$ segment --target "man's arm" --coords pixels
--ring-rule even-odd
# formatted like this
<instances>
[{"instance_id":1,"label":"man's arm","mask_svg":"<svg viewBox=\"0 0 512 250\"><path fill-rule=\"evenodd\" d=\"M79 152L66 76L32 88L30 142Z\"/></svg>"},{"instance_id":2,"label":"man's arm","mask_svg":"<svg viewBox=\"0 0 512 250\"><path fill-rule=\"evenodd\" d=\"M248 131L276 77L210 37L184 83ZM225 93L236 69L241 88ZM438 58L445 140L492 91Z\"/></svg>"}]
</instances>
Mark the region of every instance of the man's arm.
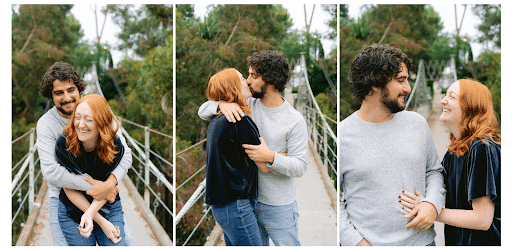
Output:
<instances>
[{"instance_id":1,"label":"man's arm","mask_svg":"<svg viewBox=\"0 0 512 250\"><path fill-rule=\"evenodd\" d=\"M218 101L207 101L201 105L198 111L198 114L202 120L210 121L212 118L220 113L223 113L228 121L232 123L236 123L236 122L241 120L241 119L245 114L237 103L233 103Z\"/></svg>"},{"instance_id":2,"label":"man's arm","mask_svg":"<svg viewBox=\"0 0 512 250\"><path fill-rule=\"evenodd\" d=\"M85 191L90 189L91 185L82 178L82 176L71 173L58 163L55 158L55 150L56 142L58 137L54 137L50 128L43 123L38 122L36 131L37 133L37 140L36 144L40 161L42 174L45 179L54 186Z\"/></svg>"},{"instance_id":3,"label":"man's arm","mask_svg":"<svg viewBox=\"0 0 512 250\"><path fill-rule=\"evenodd\" d=\"M442 169L432 136L428 127L426 124L425 136L427 144L427 163L425 177L426 178L425 185L426 185L425 189L426 195L414 209L404 217L408 219L417 216L413 220L406 225L405 229L412 228L419 231L425 231L432 226L436 218L441 212L444 204L446 191L443 187L444 181L442 173Z\"/></svg>"},{"instance_id":4,"label":"man's arm","mask_svg":"<svg viewBox=\"0 0 512 250\"><path fill-rule=\"evenodd\" d=\"M201 119L206 121L210 121L214 116L219 114L218 110L218 106L220 102L221 101L209 101L211 100L204 102L200 107L198 111L198 115Z\"/></svg>"},{"instance_id":5,"label":"man's arm","mask_svg":"<svg viewBox=\"0 0 512 250\"><path fill-rule=\"evenodd\" d=\"M119 128L117 134L124 148L124 152L120 162L117 166L112 172L109 177L105 182L98 181L90 178L84 177L85 180L92 184L92 188L85 193L91 196L97 200L107 200L111 203L115 201L116 196L119 192L117 185L122 178L127 174L129 168L131 167L132 161L131 149L127 146L126 141Z\"/></svg>"},{"instance_id":6,"label":"man's arm","mask_svg":"<svg viewBox=\"0 0 512 250\"><path fill-rule=\"evenodd\" d=\"M361 234L355 228L348 217L348 213L346 209L346 202L341 194L339 198L339 221L338 226L339 224L340 242L341 246L355 246L360 244L364 246L367 242ZM344 181L340 179L341 183Z\"/></svg>"},{"instance_id":7,"label":"man's arm","mask_svg":"<svg viewBox=\"0 0 512 250\"><path fill-rule=\"evenodd\" d=\"M268 162L267 165L274 170L284 175L294 177L300 177L306 172L307 168L307 163L306 159L308 150L308 143L307 128L304 120L300 120L296 125L290 132L289 137L287 143L287 156L282 155L277 153L274 154L274 159L272 163Z\"/></svg>"},{"instance_id":8,"label":"man's arm","mask_svg":"<svg viewBox=\"0 0 512 250\"><path fill-rule=\"evenodd\" d=\"M427 159L426 177L425 198L420 201L424 202L428 202L435 206L436 211L438 216L441 211L445 201L445 195L446 191L443 187L444 183L444 179L442 173L443 168L440 163L439 159L431 133L427 126L426 136L427 142Z\"/></svg>"}]
</instances>

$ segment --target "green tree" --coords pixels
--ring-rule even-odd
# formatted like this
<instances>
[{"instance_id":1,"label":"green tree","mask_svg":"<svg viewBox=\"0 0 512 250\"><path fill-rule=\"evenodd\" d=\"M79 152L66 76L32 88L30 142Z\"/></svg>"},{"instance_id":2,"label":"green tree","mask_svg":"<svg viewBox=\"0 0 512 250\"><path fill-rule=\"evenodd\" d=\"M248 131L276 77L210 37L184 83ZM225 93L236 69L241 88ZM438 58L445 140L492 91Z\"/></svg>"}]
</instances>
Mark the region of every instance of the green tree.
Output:
<instances>
[{"instance_id":1,"label":"green tree","mask_svg":"<svg viewBox=\"0 0 512 250\"><path fill-rule=\"evenodd\" d=\"M480 18L482 22L478 27L479 31L480 31L484 34L477 39L481 42L489 41L494 43L497 48L501 48L501 5L474 5L473 10L474 14Z\"/></svg>"},{"instance_id":2,"label":"green tree","mask_svg":"<svg viewBox=\"0 0 512 250\"><path fill-rule=\"evenodd\" d=\"M72 5L21 5L16 9L13 5L12 14L12 87L13 97L12 122L25 117L29 123L35 122L44 110L45 100L39 96L38 91L40 81L47 67L51 66L55 61L63 61L72 62L72 48L76 47L80 38L83 36L80 25L70 13Z\"/></svg>"},{"instance_id":3,"label":"green tree","mask_svg":"<svg viewBox=\"0 0 512 250\"><path fill-rule=\"evenodd\" d=\"M138 9L133 5L122 4L124 5L108 5L107 10L113 14L113 21L121 28L121 32L117 36L124 42L117 48L121 50L133 50L139 56L143 57L151 49L158 46L165 46L167 40L172 33L173 19L172 14L173 12L172 5L141 5Z\"/></svg>"}]
</instances>

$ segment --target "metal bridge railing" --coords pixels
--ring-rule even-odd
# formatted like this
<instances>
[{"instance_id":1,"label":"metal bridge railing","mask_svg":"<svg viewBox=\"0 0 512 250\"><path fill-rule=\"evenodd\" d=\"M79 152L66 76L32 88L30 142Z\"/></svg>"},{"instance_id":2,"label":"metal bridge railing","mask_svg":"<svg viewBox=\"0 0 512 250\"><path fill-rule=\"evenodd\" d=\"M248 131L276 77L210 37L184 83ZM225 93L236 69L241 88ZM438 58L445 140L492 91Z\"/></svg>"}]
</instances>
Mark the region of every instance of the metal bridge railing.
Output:
<instances>
[{"instance_id":1,"label":"metal bridge railing","mask_svg":"<svg viewBox=\"0 0 512 250\"><path fill-rule=\"evenodd\" d=\"M35 128L32 128L25 134L12 141L12 145L20 141L27 136L29 136L29 145L28 152L15 165L11 170L12 174L16 173L12 178L11 187L12 213L11 225L14 231L15 228L14 224L22 226L32 209L37 191L38 186L36 184L40 179L41 173L39 165L39 161L35 144Z\"/></svg>"},{"instance_id":2,"label":"metal bridge railing","mask_svg":"<svg viewBox=\"0 0 512 250\"><path fill-rule=\"evenodd\" d=\"M457 76L455 66L455 60L453 55L449 62L439 61L431 61L427 63L422 59L420 60L415 83L411 92L407 98L406 107L407 110L414 111L422 115L426 119L428 120L432 107L432 95L431 88L428 88L427 81L446 81L451 83L457 81Z\"/></svg>"},{"instance_id":3,"label":"metal bridge railing","mask_svg":"<svg viewBox=\"0 0 512 250\"><path fill-rule=\"evenodd\" d=\"M336 126L336 122L323 114L319 107L309 84L304 53L301 53L301 58L300 65L296 65L296 67L300 67L300 71L294 74L295 79L299 82L298 94L294 106L305 118L308 129L308 134L313 148L319 156L323 164L324 169L326 170L334 185L336 188L337 178L337 137L330 125L331 124Z\"/></svg>"},{"instance_id":4,"label":"metal bridge railing","mask_svg":"<svg viewBox=\"0 0 512 250\"><path fill-rule=\"evenodd\" d=\"M125 138L128 145L132 147L132 157L139 163L133 162L130 168L135 176L135 185L138 189L140 185L143 185L144 190L141 194L146 204L155 215L160 214L157 209L161 208L162 212L171 216L166 220L171 221L174 216L172 209L172 198L175 191L174 187L167 177L162 172L160 169L165 169L166 165L172 170L170 176L172 176L172 172L174 168L173 164L152 150L150 146L150 132L169 138L171 140L170 144L172 145L172 136L160 132L130 121L120 117L117 117L120 122L128 123L144 130L144 144L136 140L121 126L120 130ZM167 201L163 200L162 195L163 192L169 192L170 195L164 195L168 197ZM159 163L160 168L155 165L151 159L152 155ZM172 235L172 228L166 228L169 235Z\"/></svg>"},{"instance_id":5,"label":"metal bridge railing","mask_svg":"<svg viewBox=\"0 0 512 250\"><path fill-rule=\"evenodd\" d=\"M153 214L163 214L157 211L159 209L170 216L168 225L172 225L172 219L175 215L172 211L172 198L175 190L173 186L166 177L151 160L151 155L157 158L161 162L169 166L173 169L173 165L168 161L150 149L149 131L171 139L173 137L129 121L123 118L118 117L120 121L124 121L145 129L145 143L143 144L133 139L126 131L123 127L120 128L121 132L126 139L128 145L133 147L132 155L139 163L138 170L135 163L130 168L135 176L137 188L140 184L144 185L144 189L143 196L147 206L152 208ZM12 145L21 141L27 136L29 136L29 151L14 166L11 170L14 175L11 182L12 216L11 222L13 230L13 235L18 234L14 230L20 230L31 211L34 205L35 193L37 195L38 183L42 183L41 173L39 161L35 144L36 128L31 128L28 132L12 141ZM162 200L162 192L166 189L170 193L168 201ZM172 235L172 226L167 230L169 235ZM149 200L153 200L152 204ZM156 188L152 187L153 184Z\"/></svg>"},{"instance_id":6,"label":"metal bridge railing","mask_svg":"<svg viewBox=\"0 0 512 250\"><path fill-rule=\"evenodd\" d=\"M210 221L213 216L211 213L211 207L204 203L204 199L206 183L206 179L202 177L201 181L195 190L191 195L186 202L181 208L175 218L176 229L180 223L187 213L195 207L197 211L198 206L200 206L199 209L203 215L202 215L200 219L195 221L195 225L192 231L187 235L185 240L180 239L176 239L176 244L180 243L182 246L186 246L190 241L204 221L207 220L206 227L209 233L211 231L210 226L211 225ZM207 165L203 165L184 181L176 188L176 192L187 184L190 184L193 179L199 178L200 174L204 173ZM207 141L205 139L177 153L176 154L176 158L181 157L181 155L188 151L192 149L200 146Z\"/></svg>"}]
</instances>

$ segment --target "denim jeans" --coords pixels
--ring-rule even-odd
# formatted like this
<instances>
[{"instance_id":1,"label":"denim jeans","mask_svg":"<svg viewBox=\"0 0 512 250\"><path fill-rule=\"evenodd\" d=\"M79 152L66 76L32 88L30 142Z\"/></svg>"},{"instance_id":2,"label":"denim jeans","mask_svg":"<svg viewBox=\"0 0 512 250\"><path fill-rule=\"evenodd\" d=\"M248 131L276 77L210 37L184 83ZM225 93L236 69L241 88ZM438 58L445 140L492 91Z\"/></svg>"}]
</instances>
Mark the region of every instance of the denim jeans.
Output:
<instances>
[{"instance_id":1,"label":"denim jeans","mask_svg":"<svg viewBox=\"0 0 512 250\"><path fill-rule=\"evenodd\" d=\"M54 246L68 246L61 229L58 219L58 214L59 206L60 202L58 198L52 197L49 200L49 221L52 235L52 239ZM131 232L127 224L125 222L125 240L127 246L133 246L132 242L133 238L132 237ZM126 219L124 216L124 222Z\"/></svg>"},{"instance_id":2,"label":"denim jeans","mask_svg":"<svg viewBox=\"0 0 512 250\"><path fill-rule=\"evenodd\" d=\"M110 212L104 217L115 226L118 226L120 230L120 235L121 241L115 244L106 236L100 226L94 222L94 227L91 235L87 238L83 237L79 232L77 228L80 224L72 220L66 213L65 205L60 202L58 212L58 220L65 239L69 246L94 246L97 244L101 246L126 246L125 233L124 213L122 210L121 200L118 200L111 205Z\"/></svg>"},{"instance_id":3,"label":"denim jeans","mask_svg":"<svg viewBox=\"0 0 512 250\"><path fill-rule=\"evenodd\" d=\"M214 218L221 227L223 229L226 246L261 246L262 244L260 233L254 212L254 207L248 199L241 199L223 206L211 206Z\"/></svg>"},{"instance_id":4,"label":"denim jeans","mask_svg":"<svg viewBox=\"0 0 512 250\"><path fill-rule=\"evenodd\" d=\"M281 206L273 206L261 203L256 203L256 216L260 230L263 246L269 246L269 236L276 246L301 246L298 237L298 216L299 218L297 202L296 201L290 204Z\"/></svg>"}]
</instances>

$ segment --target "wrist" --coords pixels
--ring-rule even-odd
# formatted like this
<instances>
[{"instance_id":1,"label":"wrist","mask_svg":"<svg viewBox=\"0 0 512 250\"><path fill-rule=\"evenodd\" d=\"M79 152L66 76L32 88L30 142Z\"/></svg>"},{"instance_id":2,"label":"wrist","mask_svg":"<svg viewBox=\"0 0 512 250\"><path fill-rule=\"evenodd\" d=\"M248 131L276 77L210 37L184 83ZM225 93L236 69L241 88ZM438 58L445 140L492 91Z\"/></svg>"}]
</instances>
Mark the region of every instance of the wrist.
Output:
<instances>
[{"instance_id":1,"label":"wrist","mask_svg":"<svg viewBox=\"0 0 512 250\"><path fill-rule=\"evenodd\" d=\"M276 152L275 151L271 151L268 153L267 162L269 162L271 164L275 163L274 162Z\"/></svg>"}]
</instances>

